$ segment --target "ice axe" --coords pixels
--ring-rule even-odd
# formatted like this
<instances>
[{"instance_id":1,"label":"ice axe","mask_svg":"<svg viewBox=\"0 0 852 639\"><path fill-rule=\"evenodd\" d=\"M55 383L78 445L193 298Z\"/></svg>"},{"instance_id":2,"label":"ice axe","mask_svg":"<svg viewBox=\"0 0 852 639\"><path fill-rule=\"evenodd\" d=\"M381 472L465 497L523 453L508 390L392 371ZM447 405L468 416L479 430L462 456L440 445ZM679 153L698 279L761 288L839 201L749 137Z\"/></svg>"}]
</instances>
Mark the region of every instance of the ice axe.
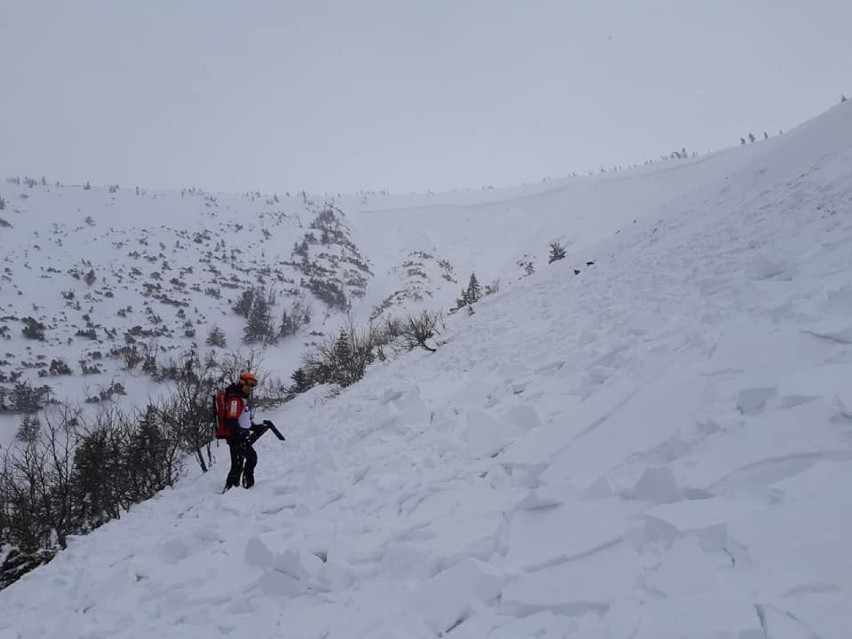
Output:
<instances>
[{"instance_id":1,"label":"ice axe","mask_svg":"<svg viewBox=\"0 0 852 639\"><path fill-rule=\"evenodd\" d=\"M268 431L272 431L275 436L281 441L285 441L285 437L283 435L270 420L265 420L260 424L255 424L251 426L251 433L249 440L250 445L253 444Z\"/></svg>"}]
</instances>

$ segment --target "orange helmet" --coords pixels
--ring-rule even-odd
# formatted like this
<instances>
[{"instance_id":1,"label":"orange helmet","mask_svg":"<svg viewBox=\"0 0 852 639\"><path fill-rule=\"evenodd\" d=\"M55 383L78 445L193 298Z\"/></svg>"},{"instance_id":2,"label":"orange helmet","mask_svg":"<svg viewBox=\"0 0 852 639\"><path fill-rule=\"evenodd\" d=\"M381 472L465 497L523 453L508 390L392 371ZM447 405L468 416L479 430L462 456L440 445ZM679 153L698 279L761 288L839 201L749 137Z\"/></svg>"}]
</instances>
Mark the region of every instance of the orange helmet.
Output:
<instances>
[{"instance_id":1,"label":"orange helmet","mask_svg":"<svg viewBox=\"0 0 852 639\"><path fill-rule=\"evenodd\" d=\"M248 386L252 388L258 385L258 381L255 375L251 372L246 371L241 373L239 377L238 384Z\"/></svg>"}]
</instances>

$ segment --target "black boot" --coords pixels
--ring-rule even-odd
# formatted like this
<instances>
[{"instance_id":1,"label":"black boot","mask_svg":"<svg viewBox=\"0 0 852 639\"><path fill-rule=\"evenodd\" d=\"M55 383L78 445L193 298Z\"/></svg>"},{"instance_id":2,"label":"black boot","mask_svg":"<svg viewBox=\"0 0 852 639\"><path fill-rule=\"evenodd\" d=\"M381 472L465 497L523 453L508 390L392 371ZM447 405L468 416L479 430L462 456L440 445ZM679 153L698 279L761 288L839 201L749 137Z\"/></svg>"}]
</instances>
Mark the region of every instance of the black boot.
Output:
<instances>
[{"instance_id":1,"label":"black boot","mask_svg":"<svg viewBox=\"0 0 852 639\"><path fill-rule=\"evenodd\" d=\"M235 438L229 438L227 441L229 446L231 463L225 486L223 493L228 491L229 489L240 485L240 479L243 473L245 460L245 447L243 441Z\"/></svg>"},{"instance_id":2,"label":"black boot","mask_svg":"<svg viewBox=\"0 0 852 639\"><path fill-rule=\"evenodd\" d=\"M244 451L244 463L242 477L242 484L244 488L250 488L255 484L254 475L254 471L257 464L257 455L255 450L249 445Z\"/></svg>"}]
</instances>

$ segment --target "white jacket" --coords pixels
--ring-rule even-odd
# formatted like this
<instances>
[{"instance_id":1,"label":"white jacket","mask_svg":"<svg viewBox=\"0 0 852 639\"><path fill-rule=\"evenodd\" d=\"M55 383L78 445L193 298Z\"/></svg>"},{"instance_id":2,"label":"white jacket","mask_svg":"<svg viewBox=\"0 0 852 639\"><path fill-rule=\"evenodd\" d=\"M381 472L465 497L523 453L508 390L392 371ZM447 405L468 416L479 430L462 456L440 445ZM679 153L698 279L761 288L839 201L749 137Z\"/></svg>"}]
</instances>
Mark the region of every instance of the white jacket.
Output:
<instances>
[{"instance_id":1,"label":"white jacket","mask_svg":"<svg viewBox=\"0 0 852 639\"><path fill-rule=\"evenodd\" d=\"M251 408L246 400L244 409L238 419L238 424L240 428L245 429L250 429L252 425L252 421Z\"/></svg>"}]
</instances>

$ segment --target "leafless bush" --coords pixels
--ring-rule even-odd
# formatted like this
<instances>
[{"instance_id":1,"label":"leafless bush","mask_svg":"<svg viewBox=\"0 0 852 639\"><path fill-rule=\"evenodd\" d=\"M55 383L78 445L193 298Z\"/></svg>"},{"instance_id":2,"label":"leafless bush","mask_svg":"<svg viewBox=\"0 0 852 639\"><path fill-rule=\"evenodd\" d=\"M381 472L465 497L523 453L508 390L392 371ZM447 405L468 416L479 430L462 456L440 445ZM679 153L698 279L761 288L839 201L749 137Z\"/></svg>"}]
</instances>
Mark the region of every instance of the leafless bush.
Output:
<instances>
[{"instance_id":1,"label":"leafless bush","mask_svg":"<svg viewBox=\"0 0 852 639\"><path fill-rule=\"evenodd\" d=\"M337 384L343 387L348 386L362 378L367 367L375 358L376 332L371 328L359 329L350 321L347 327L341 329L336 338L330 336L302 357L302 368L307 374L313 385L320 384Z\"/></svg>"},{"instance_id":2,"label":"leafless bush","mask_svg":"<svg viewBox=\"0 0 852 639\"><path fill-rule=\"evenodd\" d=\"M117 356L120 357L124 364L127 371L132 371L143 359L136 344L127 344L119 348L114 349L113 353Z\"/></svg>"},{"instance_id":3,"label":"leafless bush","mask_svg":"<svg viewBox=\"0 0 852 639\"><path fill-rule=\"evenodd\" d=\"M377 344L377 355L379 359L385 359L388 350L392 356L418 348L422 348L430 352L435 352L436 348L430 345L428 341L440 334L439 327L443 327L443 316L439 313L432 313L424 310L418 315L405 318L386 318L384 322L375 329Z\"/></svg>"},{"instance_id":4,"label":"leafless bush","mask_svg":"<svg viewBox=\"0 0 852 639\"><path fill-rule=\"evenodd\" d=\"M301 366L291 375L293 383L287 390L289 399L319 384L335 384L341 387L346 387L360 380L364 375L368 366L377 359L383 360L420 347L433 353L437 348L427 342L439 334L438 328L443 326L442 315L423 311L418 315L403 319L387 318L379 325L372 324L365 328L357 329L351 319L336 337L329 337L302 356Z\"/></svg>"},{"instance_id":5,"label":"leafless bush","mask_svg":"<svg viewBox=\"0 0 852 639\"><path fill-rule=\"evenodd\" d=\"M135 503L148 498L176 481L182 470L182 455L177 432L161 421L150 407L140 416L129 416L113 404L102 404L88 426L82 422L80 411L63 405L52 405L40 414L41 425L36 437L6 450L0 470L0 545L9 550L0 572L0 588L4 587L32 568L49 560L57 550L66 547L68 536L87 532L111 519L118 517Z\"/></svg>"},{"instance_id":6,"label":"leafless bush","mask_svg":"<svg viewBox=\"0 0 852 639\"><path fill-rule=\"evenodd\" d=\"M167 420L163 420L151 403L145 410L131 419L123 419L122 456L121 466L123 478L120 503L124 509L135 503L148 499L163 489L174 484L180 476L183 469L182 452L186 452L186 431Z\"/></svg>"},{"instance_id":7,"label":"leafless bush","mask_svg":"<svg viewBox=\"0 0 852 639\"><path fill-rule=\"evenodd\" d=\"M242 371L252 371L256 373L261 370L264 358L263 351L251 348L246 351L241 349L226 354L219 365L224 378L234 382Z\"/></svg>"},{"instance_id":8,"label":"leafless bush","mask_svg":"<svg viewBox=\"0 0 852 639\"><path fill-rule=\"evenodd\" d=\"M11 545L26 553L31 553L41 548L51 548L54 543L64 549L67 544L67 537L74 529L73 459L78 413L69 409L56 407L45 411L36 437L6 451L0 476L2 500L0 504L3 542Z\"/></svg>"},{"instance_id":9,"label":"leafless bush","mask_svg":"<svg viewBox=\"0 0 852 639\"><path fill-rule=\"evenodd\" d=\"M409 317L404 324L404 329L401 336L404 345L410 350L419 347L431 352L435 352L436 348L428 345L427 341L439 334L438 325L443 326L443 319L440 313L431 314L427 311L423 311L417 316Z\"/></svg>"},{"instance_id":10,"label":"leafless bush","mask_svg":"<svg viewBox=\"0 0 852 639\"><path fill-rule=\"evenodd\" d=\"M223 370L213 362L202 362L193 351L185 356L180 367L180 374L174 376L174 383L172 391L168 397L148 407L166 427L169 434L170 446L167 454L173 458L178 449L193 455L204 473L211 461L210 444L212 437L213 397L218 390L231 381Z\"/></svg>"}]
</instances>

